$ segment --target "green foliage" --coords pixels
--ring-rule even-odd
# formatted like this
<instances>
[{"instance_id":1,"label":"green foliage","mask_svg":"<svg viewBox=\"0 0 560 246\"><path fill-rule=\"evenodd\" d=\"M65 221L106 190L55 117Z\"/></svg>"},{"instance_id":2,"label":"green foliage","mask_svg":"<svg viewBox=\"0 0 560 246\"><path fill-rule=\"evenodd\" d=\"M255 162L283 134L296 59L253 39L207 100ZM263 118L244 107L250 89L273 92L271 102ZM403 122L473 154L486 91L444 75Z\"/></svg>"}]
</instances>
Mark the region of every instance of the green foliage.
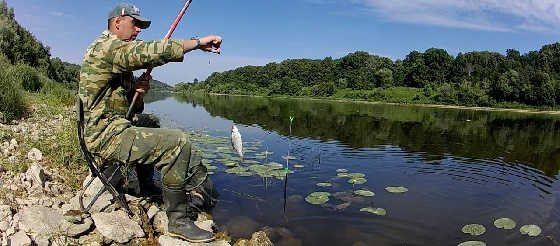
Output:
<instances>
[{"instance_id":1,"label":"green foliage","mask_svg":"<svg viewBox=\"0 0 560 246\"><path fill-rule=\"evenodd\" d=\"M43 76L42 78L44 85L41 89L40 93L47 103L54 105L63 105L68 106L73 105L75 98L75 92L68 89L64 84L58 83Z\"/></svg>"},{"instance_id":2,"label":"green foliage","mask_svg":"<svg viewBox=\"0 0 560 246\"><path fill-rule=\"evenodd\" d=\"M21 118L25 113L26 106L25 102L20 85L8 72L11 66L7 62L4 56L0 55L0 122L10 122L17 119Z\"/></svg>"},{"instance_id":3,"label":"green foliage","mask_svg":"<svg viewBox=\"0 0 560 246\"><path fill-rule=\"evenodd\" d=\"M14 83L19 83L24 90L31 92L36 92L40 90L42 86L41 80L38 71L26 64L21 63L11 67L8 71L8 75L12 78Z\"/></svg>"}]
</instances>

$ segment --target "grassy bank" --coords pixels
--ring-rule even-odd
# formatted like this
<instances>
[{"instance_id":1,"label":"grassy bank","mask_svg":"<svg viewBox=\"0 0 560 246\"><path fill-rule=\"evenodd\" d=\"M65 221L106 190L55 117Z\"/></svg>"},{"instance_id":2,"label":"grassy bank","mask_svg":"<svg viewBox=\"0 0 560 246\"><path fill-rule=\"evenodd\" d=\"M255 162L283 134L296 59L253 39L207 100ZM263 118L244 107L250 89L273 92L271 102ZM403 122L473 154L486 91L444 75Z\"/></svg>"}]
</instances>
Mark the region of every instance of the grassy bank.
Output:
<instances>
[{"instance_id":1,"label":"grassy bank","mask_svg":"<svg viewBox=\"0 0 560 246\"><path fill-rule=\"evenodd\" d=\"M504 111L524 113L531 113L555 115L560 114L560 108L547 106L539 107L532 106L516 103L497 103L484 107L468 105L445 104L436 100L432 97L426 96L424 89L401 87L394 87L390 88L364 91L348 90L342 90L329 97L276 95L271 96L267 95L252 95L236 94L214 93L207 93L201 90L191 91L175 91L174 94L195 94L200 95L204 94L217 95L244 96L264 97L287 98L313 100L324 100L336 102L348 102L365 103L409 106L416 106L438 108L476 110L493 111Z\"/></svg>"},{"instance_id":2,"label":"grassy bank","mask_svg":"<svg viewBox=\"0 0 560 246\"><path fill-rule=\"evenodd\" d=\"M0 124L0 144L14 140L17 142L17 147L4 153L6 158L0 158L0 165L7 171L18 173L25 172L32 162L27 158L27 154L31 149L35 148L42 152L43 158L41 165L58 171L53 177L60 183L64 183L68 189L76 190L80 188L81 182L80 178L85 176L87 172L87 167L80 152L76 134L76 117L72 109L74 101L74 91L69 89L64 85L45 78L39 75L40 88L33 91L26 91L17 79L1 80L2 84L9 84L14 86L1 88L3 95L14 95L17 100L13 101L10 107L2 108L5 124ZM5 97L1 100L9 100L10 98Z\"/></svg>"}]
</instances>

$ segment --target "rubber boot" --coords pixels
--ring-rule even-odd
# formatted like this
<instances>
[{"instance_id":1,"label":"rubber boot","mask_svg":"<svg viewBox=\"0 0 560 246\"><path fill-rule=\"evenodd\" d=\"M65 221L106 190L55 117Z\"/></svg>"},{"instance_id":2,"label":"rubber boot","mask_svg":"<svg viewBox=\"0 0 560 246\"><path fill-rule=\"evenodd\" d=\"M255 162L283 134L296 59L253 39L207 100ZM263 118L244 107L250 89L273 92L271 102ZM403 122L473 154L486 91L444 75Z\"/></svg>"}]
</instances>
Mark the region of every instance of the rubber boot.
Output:
<instances>
[{"instance_id":1,"label":"rubber boot","mask_svg":"<svg viewBox=\"0 0 560 246\"><path fill-rule=\"evenodd\" d=\"M203 243L212 241L216 238L214 234L205 230L200 229L187 215L187 196L185 190L177 190L164 187L162 191L164 204L167 210L168 221L168 230L170 235L175 236L190 242L197 243Z\"/></svg>"}]
</instances>

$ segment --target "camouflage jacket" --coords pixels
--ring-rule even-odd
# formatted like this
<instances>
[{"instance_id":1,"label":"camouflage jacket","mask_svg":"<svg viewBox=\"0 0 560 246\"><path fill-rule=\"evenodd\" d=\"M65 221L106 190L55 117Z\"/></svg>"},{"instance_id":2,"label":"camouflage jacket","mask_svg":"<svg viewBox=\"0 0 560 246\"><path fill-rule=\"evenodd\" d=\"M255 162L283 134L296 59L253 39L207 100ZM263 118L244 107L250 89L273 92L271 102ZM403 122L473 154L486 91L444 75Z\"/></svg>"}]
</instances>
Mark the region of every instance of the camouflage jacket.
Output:
<instances>
[{"instance_id":1,"label":"camouflage jacket","mask_svg":"<svg viewBox=\"0 0 560 246\"><path fill-rule=\"evenodd\" d=\"M113 136L117 135L127 128L131 126L131 122L124 118L134 94L133 85L133 71L162 65L169 62L178 62L183 60L183 46L180 40L165 40L148 42L140 41L123 41L106 29L102 35L89 46L81 65L80 78L78 94L84 103L85 117L85 130L86 142L91 152L99 153L106 149ZM137 109L141 112L144 109Z\"/></svg>"}]
</instances>

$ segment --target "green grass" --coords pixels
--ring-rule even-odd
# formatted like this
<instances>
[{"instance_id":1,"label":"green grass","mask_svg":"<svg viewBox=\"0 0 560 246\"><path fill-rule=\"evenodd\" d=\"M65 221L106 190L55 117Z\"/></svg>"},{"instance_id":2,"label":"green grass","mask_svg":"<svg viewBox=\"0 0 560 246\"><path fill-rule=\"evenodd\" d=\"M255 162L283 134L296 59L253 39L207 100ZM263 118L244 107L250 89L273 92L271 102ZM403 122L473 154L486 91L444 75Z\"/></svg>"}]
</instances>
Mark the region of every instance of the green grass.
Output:
<instances>
[{"instance_id":1,"label":"green grass","mask_svg":"<svg viewBox=\"0 0 560 246\"><path fill-rule=\"evenodd\" d=\"M12 75L7 71L10 69L10 65L0 61L0 122L7 123L20 118L24 116L26 112L26 104L24 100L23 94L23 90L20 85Z\"/></svg>"}]
</instances>

